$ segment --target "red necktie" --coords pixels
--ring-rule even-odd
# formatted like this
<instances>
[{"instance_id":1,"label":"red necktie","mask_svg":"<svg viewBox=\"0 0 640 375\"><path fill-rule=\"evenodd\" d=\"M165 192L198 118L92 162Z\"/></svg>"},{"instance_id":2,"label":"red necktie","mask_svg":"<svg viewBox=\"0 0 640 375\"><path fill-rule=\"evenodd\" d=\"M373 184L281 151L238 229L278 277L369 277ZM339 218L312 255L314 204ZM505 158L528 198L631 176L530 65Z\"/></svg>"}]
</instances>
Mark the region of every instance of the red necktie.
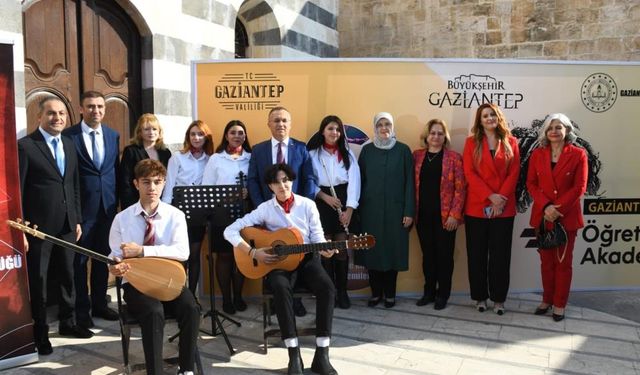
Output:
<instances>
[{"instance_id":1,"label":"red necktie","mask_svg":"<svg viewBox=\"0 0 640 375\"><path fill-rule=\"evenodd\" d=\"M143 242L143 246L153 246L155 243L155 228L153 223L154 217L158 214L157 210L153 215L148 215L143 210L141 213L146 223L145 233Z\"/></svg>"},{"instance_id":2,"label":"red necktie","mask_svg":"<svg viewBox=\"0 0 640 375\"><path fill-rule=\"evenodd\" d=\"M277 156L277 160L276 160L278 164L284 164L285 162L283 153L282 148L283 142L279 142L278 145Z\"/></svg>"}]
</instances>

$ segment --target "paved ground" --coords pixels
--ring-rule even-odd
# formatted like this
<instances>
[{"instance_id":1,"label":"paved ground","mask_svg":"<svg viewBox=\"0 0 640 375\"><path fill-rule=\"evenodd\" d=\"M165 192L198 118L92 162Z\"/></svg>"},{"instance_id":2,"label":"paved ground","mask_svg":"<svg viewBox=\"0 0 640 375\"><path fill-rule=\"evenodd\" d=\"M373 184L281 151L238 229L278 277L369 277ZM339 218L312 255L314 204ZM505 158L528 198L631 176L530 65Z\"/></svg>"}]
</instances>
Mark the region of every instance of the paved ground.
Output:
<instances>
[{"instance_id":1,"label":"paved ground","mask_svg":"<svg viewBox=\"0 0 640 375\"><path fill-rule=\"evenodd\" d=\"M414 298L399 298L396 307L392 309L366 307L365 300L354 300L354 306L348 310L336 310L331 353L332 362L341 374L570 374L640 374L640 291L572 293L565 321L559 323L553 322L550 316L541 317L531 314L540 299L538 294L512 294L507 302L507 313L501 317L490 311L479 313L473 309L467 296L453 296L446 310L436 311L431 306L417 307ZM206 374L269 374L286 373L287 353L277 340L271 339L268 355L263 354L261 312L256 300L248 310L235 316L243 323L240 329L225 322L226 331L237 352L231 357L222 338L203 334L198 341ZM118 323L96 319L96 337L86 340L58 338L56 324L52 325L53 355L41 358L41 362L3 372L20 375L26 374L97 375L122 373L122 358ZM305 337L301 339L304 364L310 367L314 344L313 338ZM132 341L131 352L134 362L143 361L140 339ZM310 312L301 324L313 322L313 300L306 300L305 304ZM165 344L166 354L175 354L178 347L174 344ZM175 374L175 367L167 366L167 374ZM167 326L166 333L175 333L175 326ZM210 319L203 321L203 327L210 327Z\"/></svg>"}]
</instances>

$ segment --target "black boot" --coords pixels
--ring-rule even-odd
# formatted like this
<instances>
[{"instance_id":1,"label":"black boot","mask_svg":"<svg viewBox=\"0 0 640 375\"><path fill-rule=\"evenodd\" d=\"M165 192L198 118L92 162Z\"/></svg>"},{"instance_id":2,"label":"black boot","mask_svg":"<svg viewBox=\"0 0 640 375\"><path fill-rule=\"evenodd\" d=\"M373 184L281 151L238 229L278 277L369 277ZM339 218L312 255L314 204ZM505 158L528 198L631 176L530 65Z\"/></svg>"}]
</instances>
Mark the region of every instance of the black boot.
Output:
<instances>
[{"instance_id":1,"label":"black boot","mask_svg":"<svg viewBox=\"0 0 640 375\"><path fill-rule=\"evenodd\" d=\"M287 375L302 375L304 367L300 353L299 345L295 347L288 347L289 360L288 369Z\"/></svg>"},{"instance_id":2,"label":"black boot","mask_svg":"<svg viewBox=\"0 0 640 375\"><path fill-rule=\"evenodd\" d=\"M329 360L329 347L316 347L315 354L312 363L311 370L315 373L323 375L338 375L337 371L333 368Z\"/></svg>"}]
</instances>

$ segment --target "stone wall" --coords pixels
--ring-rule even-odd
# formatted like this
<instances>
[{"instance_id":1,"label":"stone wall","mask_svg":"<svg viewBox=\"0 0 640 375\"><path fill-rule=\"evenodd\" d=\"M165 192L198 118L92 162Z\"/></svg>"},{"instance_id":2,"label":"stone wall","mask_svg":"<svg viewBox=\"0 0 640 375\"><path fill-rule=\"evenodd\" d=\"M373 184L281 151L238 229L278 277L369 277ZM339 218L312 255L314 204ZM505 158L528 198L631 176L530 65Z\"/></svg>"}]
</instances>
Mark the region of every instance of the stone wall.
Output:
<instances>
[{"instance_id":1,"label":"stone wall","mask_svg":"<svg viewBox=\"0 0 640 375\"><path fill-rule=\"evenodd\" d=\"M640 61L640 0L341 0L338 24L341 57L394 57L519 59Z\"/></svg>"}]
</instances>

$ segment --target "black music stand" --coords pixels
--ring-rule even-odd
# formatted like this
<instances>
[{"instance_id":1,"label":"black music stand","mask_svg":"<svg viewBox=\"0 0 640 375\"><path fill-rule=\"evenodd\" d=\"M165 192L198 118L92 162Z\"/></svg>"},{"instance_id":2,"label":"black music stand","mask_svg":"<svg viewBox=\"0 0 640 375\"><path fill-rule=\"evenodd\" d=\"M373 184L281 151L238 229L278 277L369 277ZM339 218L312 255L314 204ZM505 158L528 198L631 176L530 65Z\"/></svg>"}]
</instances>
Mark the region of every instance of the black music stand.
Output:
<instances>
[{"instance_id":1,"label":"black music stand","mask_svg":"<svg viewBox=\"0 0 640 375\"><path fill-rule=\"evenodd\" d=\"M210 301L210 310L204 314L205 319L208 315L211 319L211 336L222 335L229 349L231 355L235 354L235 350L231 344L221 322L220 317L231 322L240 327L241 323L216 310L215 303L213 245L213 222L221 223L230 222L243 215L242 189L240 185L201 185L197 186L175 186L173 192L173 205L185 213L188 224L202 225L206 222L208 231L208 254Z\"/></svg>"}]
</instances>

